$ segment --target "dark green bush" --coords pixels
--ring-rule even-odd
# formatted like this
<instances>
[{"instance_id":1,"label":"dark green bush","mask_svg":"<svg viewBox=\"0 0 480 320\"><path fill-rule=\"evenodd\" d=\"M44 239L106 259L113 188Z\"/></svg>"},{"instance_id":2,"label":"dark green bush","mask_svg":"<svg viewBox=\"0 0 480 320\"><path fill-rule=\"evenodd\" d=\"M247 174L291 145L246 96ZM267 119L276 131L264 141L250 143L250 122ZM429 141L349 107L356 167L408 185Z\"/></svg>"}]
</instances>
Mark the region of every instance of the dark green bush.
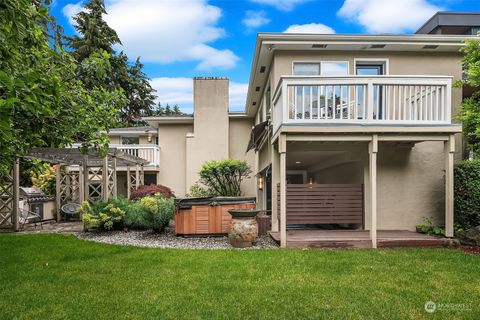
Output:
<instances>
[{"instance_id":1,"label":"dark green bush","mask_svg":"<svg viewBox=\"0 0 480 320\"><path fill-rule=\"evenodd\" d=\"M463 161L456 164L454 171L455 178L454 185L454 197L455 223L457 229L466 229L480 225L480 160L476 160L472 161Z\"/></svg>"},{"instance_id":2,"label":"dark green bush","mask_svg":"<svg viewBox=\"0 0 480 320\"><path fill-rule=\"evenodd\" d=\"M221 196L241 196L241 183L244 179L249 178L252 171L246 161L231 159L224 159L220 160L216 160L204 162L199 173L200 178L199 182L207 187L208 193L213 193L210 195Z\"/></svg>"}]
</instances>

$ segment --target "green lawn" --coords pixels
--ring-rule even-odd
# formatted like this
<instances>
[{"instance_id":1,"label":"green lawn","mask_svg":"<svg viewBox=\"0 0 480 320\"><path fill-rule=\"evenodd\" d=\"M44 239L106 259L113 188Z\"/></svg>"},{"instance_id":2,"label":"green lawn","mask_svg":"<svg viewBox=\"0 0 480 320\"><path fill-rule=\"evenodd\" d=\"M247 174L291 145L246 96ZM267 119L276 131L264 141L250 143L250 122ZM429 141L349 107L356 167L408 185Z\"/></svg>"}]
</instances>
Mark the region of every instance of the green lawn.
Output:
<instances>
[{"instance_id":1,"label":"green lawn","mask_svg":"<svg viewBox=\"0 0 480 320\"><path fill-rule=\"evenodd\" d=\"M43 234L33 235L3 234L0 239L0 319L41 319L206 319L313 318L428 319L463 318L480 319L480 256L468 255L458 250L436 249L344 250L303 250L217 251L149 249L105 245L79 240L72 236ZM439 303L455 304L428 315L424 310L424 303L430 300ZM465 303L468 310L452 310Z\"/></svg>"}]
</instances>

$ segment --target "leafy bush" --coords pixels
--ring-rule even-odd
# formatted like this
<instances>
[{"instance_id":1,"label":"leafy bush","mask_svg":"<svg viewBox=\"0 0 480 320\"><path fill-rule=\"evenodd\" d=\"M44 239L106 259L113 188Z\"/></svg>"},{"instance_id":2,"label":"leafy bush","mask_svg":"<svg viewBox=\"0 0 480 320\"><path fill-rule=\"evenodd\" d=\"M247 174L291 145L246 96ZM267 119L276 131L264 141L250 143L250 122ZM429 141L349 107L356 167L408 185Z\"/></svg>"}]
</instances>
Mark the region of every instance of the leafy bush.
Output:
<instances>
[{"instance_id":1,"label":"leafy bush","mask_svg":"<svg viewBox=\"0 0 480 320\"><path fill-rule=\"evenodd\" d=\"M457 229L466 229L480 225L480 160L476 160L472 161L463 161L456 164L454 171L455 178L454 185L454 198L455 222Z\"/></svg>"},{"instance_id":2,"label":"leafy bush","mask_svg":"<svg viewBox=\"0 0 480 320\"><path fill-rule=\"evenodd\" d=\"M83 201L80 211L83 217L83 221L85 225L86 229L94 228L98 228L102 230L109 230L118 229L123 227L123 218L125 215L125 211L116 206L112 203L97 202L92 207L87 201Z\"/></svg>"},{"instance_id":3,"label":"leafy bush","mask_svg":"<svg viewBox=\"0 0 480 320\"><path fill-rule=\"evenodd\" d=\"M431 235L444 236L445 234L445 229L441 227L437 226L434 226L431 218L423 218L425 224L419 225L416 226L416 228L417 232Z\"/></svg>"},{"instance_id":4,"label":"leafy bush","mask_svg":"<svg viewBox=\"0 0 480 320\"><path fill-rule=\"evenodd\" d=\"M222 160L215 160L203 163L199 173L200 177L199 181L203 184L214 194L211 195L222 196L241 196L241 183L245 178L249 178L252 171L246 161L230 159L224 159Z\"/></svg>"},{"instance_id":5,"label":"leafy bush","mask_svg":"<svg viewBox=\"0 0 480 320\"><path fill-rule=\"evenodd\" d=\"M174 213L174 198L166 198L159 196L154 197L146 197L142 198L139 202L140 207L144 210L145 214L145 220L148 221L148 226L155 231L158 232L162 231L172 218Z\"/></svg>"},{"instance_id":6,"label":"leafy bush","mask_svg":"<svg viewBox=\"0 0 480 320\"><path fill-rule=\"evenodd\" d=\"M202 186L198 183L194 183L190 188L189 193L185 196L190 197L208 197L213 195L214 193L210 191L206 188Z\"/></svg>"},{"instance_id":7,"label":"leafy bush","mask_svg":"<svg viewBox=\"0 0 480 320\"><path fill-rule=\"evenodd\" d=\"M56 167L55 165L51 166L50 164L46 163L41 163L38 168L32 172L31 180L33 185L37 187L44 193L51 196L55 195L56 189L56 172L55 174Z\"/></svg>"},{"instance_id":8,"label":"leafy bush","mask_svg":"<svg viewBox=\"0 0 480 320\"><path fill-rule=\"evenodd\" d=\"M137 200L143 198L141 197L150 196L154 196L158 194L160 194L165 198L169 198L174 197L174 194L171 189L165 186L161 185L156 185L152 184L150 185L144 185L140 186L137 190L134 190L131 194L130 199L133 200Z\"/></svg>"}]
</instances>

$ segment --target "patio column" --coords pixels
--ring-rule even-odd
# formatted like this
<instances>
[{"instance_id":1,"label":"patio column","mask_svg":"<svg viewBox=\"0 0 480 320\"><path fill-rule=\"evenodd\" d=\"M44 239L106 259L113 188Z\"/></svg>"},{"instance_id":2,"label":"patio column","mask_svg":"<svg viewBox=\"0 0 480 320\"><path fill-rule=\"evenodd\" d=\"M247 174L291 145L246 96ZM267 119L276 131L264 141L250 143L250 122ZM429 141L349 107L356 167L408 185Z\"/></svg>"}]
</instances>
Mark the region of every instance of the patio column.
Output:
<instances>
[{"instance_id":1,"label":"patio column","mask_svg":"<svg viewBox=\"0 0 480 320\"><path fill-rule=\"evenodd\" d=\"M57 163L56 166L55 172L56 182L56 199L55 197L56 202L56 206L57 218L56 216L57 223L61 223L61 170L61 163Z\"/></svg>"},{"instance_id":2,"label":"patio column","mask_svg":"<svg viewBox=\"0 0 480 320\"><path fill-rule=\"evenodd\" d=\"M108 201L109 195L108 188L109 184L108 169L108 155L103 158L102 175L102 197L104 202Z\"/></svg>"},{"instance_id":3,"label":"patio column","mask_svg":"<svg viewBox=\"0 0 480 320\"><path fill-rule=\"evenodd\" d=\"M454 168L454 163L455 141L455 135L450 135L448 140L444 142L445 168L445 233L446 237L453 237L454 233Z\"/></svg>"},{"instance_id":4,"label":"patio column","mask_svg":"<svg viewBox=\"0 0 480 320\"><path fill-rule=\"evenodd\" d=\"M286 208L286 134L281 134L279 138L279 149L278 151L280 155L280 243L281 247L286 247L287 243L286 226L286 213L287 215Z\"/></svg>"},{"instance_id":5,"label":"patio column","mask_svg":"<svg viewBox=\"0 0 480 320\"><path fill-rule=\"evenodd\" d=\"M144 166L142 163L141 165L140 178L139 185L145 185L145 175Z\"/></svg>"},{"instance_id":6,"label":"patio column","mask_svg":"<svg viewBox=\"0 0 480 320\"><path fill-rule=\"evenodd\" d=\"M20 174L20 168L19 161L17 158L14 162L12 173L12 193L13 197L12 202L13 200L12 209L12 218L13 230L18 232L19 228L19 218L20 214L19 209L19 202Z\"/></svg>"},{"instance_id":7,"label":"patio column","mask_svg":"<svg viewBox=\"0 0 480 320\"><path fill-rule=\"evenodd\" d=\"M127 165L127 196L128 200L130 198L131 190L131 174L130 167L131 166Z\"/></svg>"},{"instance_id":8,"label":"patio column","mask_svg":"<svg viewBox=\"0 0 480 320\"><path fill-rule=\"evenodd\" d=\"M278 212L279 214L278 199L278 185L280 181L279 177L280 173L279 172L280 166L279 161L280 163L280 158L279 154L275 145L272 145L271 150L271 164L272 162L271 177L272 181L271 186L272 190L271 191L272 198L271 202L271 206L272 210L271 214L272 232L279 232L279 217Z\"/></svg>"},{"instance_id":9,"label":"patio column","mask_svg":"<svg viewBox=\"0 0 480 320\"><path fill-rule=\"evenodd\" d=\"M367 192L369 193L368 197L369 203L368 207L371 215L370 238L372 242L372 248L377 248L377 163L378 141L378 135L373 135L371 140L369 144L369 187Z\"/></svg>"}]
</instances>

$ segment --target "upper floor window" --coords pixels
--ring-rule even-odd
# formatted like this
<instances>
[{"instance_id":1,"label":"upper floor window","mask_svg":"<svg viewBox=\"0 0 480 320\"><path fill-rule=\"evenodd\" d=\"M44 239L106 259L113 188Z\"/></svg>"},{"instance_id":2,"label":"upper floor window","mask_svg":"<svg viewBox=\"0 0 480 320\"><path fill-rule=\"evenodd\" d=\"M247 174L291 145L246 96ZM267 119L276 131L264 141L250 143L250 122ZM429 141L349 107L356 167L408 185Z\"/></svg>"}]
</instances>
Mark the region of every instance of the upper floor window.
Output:
<instances>
[{"instance_id":1,"label":"upper floor window","mask_svg":"<svg viewBox=\"0 0 480 320\"><path fill-rule=\"evenodd\" d=\"M320 62L295 62L293 65L293 75L315 75L330 76L349 75L349 70L348 62L344 61L324 61Z\"/></svg>"},{"instance_id":2,"label":"upper floor window","mask_svg":"<svg viewBox=\"0 0 480 320\"><path fill-rule=\"evenodd\" d=\"M121 143L124 145L141 144L139 142L139 137L122 137L121 139Z\"/></svg>"}]
</instances>

